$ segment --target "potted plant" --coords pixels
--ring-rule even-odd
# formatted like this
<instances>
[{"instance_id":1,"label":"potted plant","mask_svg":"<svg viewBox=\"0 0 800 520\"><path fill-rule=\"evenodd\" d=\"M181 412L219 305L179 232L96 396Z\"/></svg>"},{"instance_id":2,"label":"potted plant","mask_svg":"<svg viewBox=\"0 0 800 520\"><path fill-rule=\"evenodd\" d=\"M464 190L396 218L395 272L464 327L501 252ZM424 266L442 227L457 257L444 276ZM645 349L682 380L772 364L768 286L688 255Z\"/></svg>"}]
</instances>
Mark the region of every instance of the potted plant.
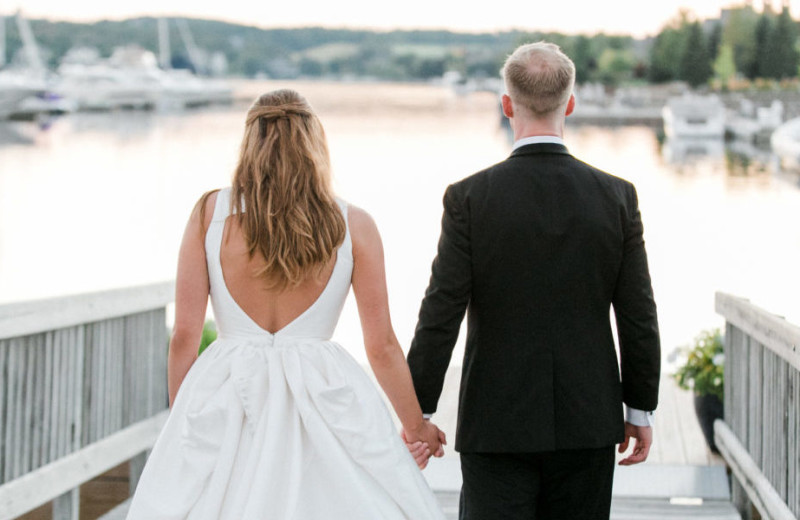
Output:
<instances>
[{"instance_id":1,"label":"potted plant","mask_svg":"<svg viewBox=\"0 0 800 520\"><path fill-rule=\"evenodd\" d=\"M201 343L199 347L198 354L202 354L205 349L212 343L217 339L217 332L215 322L212 320L207 320L204 324L203 330L201 338Z\"/></svg>"},{"instance_id":2,"label":"potted plant","mask_svg":"<svg viewBox=\"0 0 800 520\"><path fill-rule=\"evenodd\" d=\"M714 441L713 424L715 420L723 418L724 359L723 338L719 329L702 331L695 339L693 345L679 349L677 353L683 356L683 364L679 366L674 375L675 380L681 388L693 391L695 411L704 436L712 452L719 453Z\"/></svg>"}]
</instances>

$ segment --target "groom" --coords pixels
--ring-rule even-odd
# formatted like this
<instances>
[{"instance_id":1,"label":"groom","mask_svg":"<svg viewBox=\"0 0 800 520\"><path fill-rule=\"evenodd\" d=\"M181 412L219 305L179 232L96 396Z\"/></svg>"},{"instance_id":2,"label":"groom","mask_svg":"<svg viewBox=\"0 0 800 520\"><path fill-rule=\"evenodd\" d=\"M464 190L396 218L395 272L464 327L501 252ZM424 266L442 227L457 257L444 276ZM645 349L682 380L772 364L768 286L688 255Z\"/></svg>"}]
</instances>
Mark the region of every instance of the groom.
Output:
<instances>
[{"instance_id":1,"label":"groom","mask_svg":"<svg viewBox=\"0 0 800 520\"><path fill-rule=\"evenodd\" d=\"M652 439L652 410L656 409L660 368L659 334L636 191L631 183L593 168L570 155L562 140L566 116L573 112L575 71L572 61L553 44L542 42L521 46L506 60L503 73L508 94L502 96L502 110L510 122L516 142L509 158L448 187L445 193L441 237L408 359L422 412L434 414L464 313L469 316L462 373L455 449L460 452L463 481L459 518L467 520L525 519L605 519L609 518L616 443L624 453L631 437L635 439L633 451L621 464L634 464L646 460ZM618 362L610 320L610 307L614 307L621 369Z\"/></svg>"}]
</instances>

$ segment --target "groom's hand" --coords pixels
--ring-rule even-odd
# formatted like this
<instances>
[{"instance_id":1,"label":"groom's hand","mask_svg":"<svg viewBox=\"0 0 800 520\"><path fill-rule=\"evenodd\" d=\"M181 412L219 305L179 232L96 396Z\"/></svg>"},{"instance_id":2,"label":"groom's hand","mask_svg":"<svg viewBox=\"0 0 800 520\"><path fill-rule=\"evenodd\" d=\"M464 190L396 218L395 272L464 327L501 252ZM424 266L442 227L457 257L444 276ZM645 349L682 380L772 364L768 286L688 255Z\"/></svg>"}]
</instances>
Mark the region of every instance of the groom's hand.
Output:
<instances>
[{"instance_id":1,"label":"groom's hand","mask_svg":"<svg viewBox=\"0 0 800 520\"><path fill-rule=\"evenodd\" d=\"M625 466L631 465L643 462L647 459L652 442L653 434L652 427L646 426L636 426L627 422L625 424L625 439L623 443L619 445L618 453L624 453L628 448L631 437L636 439L633 450L630 456L620 461L619 464Z\"/></svg>"}]
</instances>

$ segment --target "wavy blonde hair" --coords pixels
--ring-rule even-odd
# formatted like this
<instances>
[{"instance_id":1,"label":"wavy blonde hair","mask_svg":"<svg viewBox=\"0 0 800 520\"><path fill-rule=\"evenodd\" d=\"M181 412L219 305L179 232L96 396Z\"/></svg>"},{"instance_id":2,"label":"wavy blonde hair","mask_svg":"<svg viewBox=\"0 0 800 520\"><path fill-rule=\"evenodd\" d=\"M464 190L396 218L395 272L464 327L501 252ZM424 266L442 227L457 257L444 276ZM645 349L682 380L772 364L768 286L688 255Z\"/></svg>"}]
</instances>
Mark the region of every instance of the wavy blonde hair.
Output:
<instances>
[{"instance_id":1,"label":"wavy blonde hair","mask_svg":"<svg viewBox=\"0 0 800 520\"><path fill-rule=\"evenodd\" d=\"M346 227L342 213L336 201L331 187L329 154L323 127L307 101L295 91L286 89L269 92L260 96L249 109L238 163L232 181L231 214L236 216L242 229L251 258L260 253L266 261L266 266L255 274L268 280L272 287L282 288L295 286L314 274L318 275L334 256L346 233Z\"/></svg>"}]
</instances>

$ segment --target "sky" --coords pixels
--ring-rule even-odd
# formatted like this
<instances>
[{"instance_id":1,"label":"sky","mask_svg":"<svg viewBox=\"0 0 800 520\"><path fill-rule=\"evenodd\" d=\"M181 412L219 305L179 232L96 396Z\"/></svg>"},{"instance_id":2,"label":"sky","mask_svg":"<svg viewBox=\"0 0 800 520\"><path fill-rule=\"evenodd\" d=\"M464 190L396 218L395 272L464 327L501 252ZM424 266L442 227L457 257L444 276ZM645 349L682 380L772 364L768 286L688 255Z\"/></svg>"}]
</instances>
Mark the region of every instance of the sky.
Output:
<instances>
[{"instance_id":1,"label":"sky","mask_svg":"<svg viewBox=\"0 0 800 520\"><path fill-rule=\"evenodd\" d=\"M77 21L93 21L101 19L116 19L146 15L182 16L223 20L266 28L278 27L320 26L341 28L400 29L445 29L463 32L489 32L510 29L553 31L571 34L594 34L600 32L611 34L628 34L639 37L657 34L662 26L682 9L690 9L701 19L719 17L720 8L743 4L745 0L583 0L576 1L558 0L545 2L528 0L507 0L503 2L457 2L438 0L401 0L393 2L378 2L374 0L310 0L278 1L228 0L221 1L175 0L144 0L116 2L105 0L0 0L0 14L10 14L20 9L30 18ZM790 0L790 9L795 19L800 18L800 0ZM760 11L764 0L752 0L754 7ZM784 0L772 0L778 8Z\"/></svg>"}]
</instances>

